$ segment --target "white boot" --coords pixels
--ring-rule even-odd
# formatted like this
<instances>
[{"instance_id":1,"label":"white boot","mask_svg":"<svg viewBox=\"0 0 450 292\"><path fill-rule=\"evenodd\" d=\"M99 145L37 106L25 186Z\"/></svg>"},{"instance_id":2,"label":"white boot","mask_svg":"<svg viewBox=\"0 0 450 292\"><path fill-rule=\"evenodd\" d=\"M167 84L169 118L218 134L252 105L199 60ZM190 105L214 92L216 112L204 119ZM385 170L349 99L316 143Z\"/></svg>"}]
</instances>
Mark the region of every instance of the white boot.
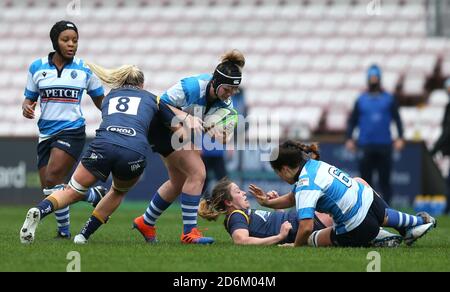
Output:
<instances>
[{"instance_id":1,"label":"white boot","mask_svg":"<svg viewBox=\"0 0 450 292\"><path fill-rule=\"evenodd\" d=\"M36 229L40 221L40 212L38 208L32 207L27 213L26 218L21 229L20 230L20 240L22 244L30 244L34 241Z\"/></svg>"}]
</instances>

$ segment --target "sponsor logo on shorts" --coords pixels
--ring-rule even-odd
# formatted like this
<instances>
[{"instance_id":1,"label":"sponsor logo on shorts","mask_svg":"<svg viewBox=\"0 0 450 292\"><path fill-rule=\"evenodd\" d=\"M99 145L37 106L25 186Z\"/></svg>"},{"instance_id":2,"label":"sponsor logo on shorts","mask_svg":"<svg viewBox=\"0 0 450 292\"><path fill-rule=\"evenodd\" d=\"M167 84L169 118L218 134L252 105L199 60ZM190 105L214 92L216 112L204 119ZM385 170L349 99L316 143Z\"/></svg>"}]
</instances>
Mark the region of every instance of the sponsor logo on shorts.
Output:
<instances>
[{"instance_id":1,"label":"sponsor logo on shorts","mask_svg":"<svg viewBox=\"0 0 450 292\"><path fill-rule=\"evenodd\" d=\"M89 155L89 159L96 160L97 160L98 156L96 153L92 152L90 156Z\"/></svg>"},{"instance_id":2,"label":"sponsor logo on shorts","mask_svg":"<svg viewBox=\"0 0 450 292\"><path fill-rule=\"evenodd\" d=\"M136 160L138 161L134 161L128 162L131 171L134 172L138 170L143 167L143 162L146 160Z\"/></svg>"},{"instance_id":3,"label":"sponsor logo on shorts","mask_svg":"<svg viewBox=\"0 0 450 292\"><path fill-rule=\"evenodd\" d=\"M71 146L71 144L67 142L61 140L57 140L57 144L58 143L70 148Z\"/></svg>"},{"instance_id":4,"label":"sponsor logo on shorts","mask_svg":"<svg viewBox=\"0 0 450 292\"><path fill-rule=\"evenodd\" d=\"M136 132L135 129L131 128L124 127L118 126L108 126L107 129L107 131L114 132L127 136L136 136Z\"/></svg>"},{"instance_id":5,"label":"sponsor logo on shorts","mask_svg":"<svg viewBox=\"0 0 450 292\"><path fill-rule=\"evenodd\" d=\"M130 168L132 172L135 172L136 171L141 167L140 164L137 163L132 165L131 164Z\"/></svg>"}]
</instances>

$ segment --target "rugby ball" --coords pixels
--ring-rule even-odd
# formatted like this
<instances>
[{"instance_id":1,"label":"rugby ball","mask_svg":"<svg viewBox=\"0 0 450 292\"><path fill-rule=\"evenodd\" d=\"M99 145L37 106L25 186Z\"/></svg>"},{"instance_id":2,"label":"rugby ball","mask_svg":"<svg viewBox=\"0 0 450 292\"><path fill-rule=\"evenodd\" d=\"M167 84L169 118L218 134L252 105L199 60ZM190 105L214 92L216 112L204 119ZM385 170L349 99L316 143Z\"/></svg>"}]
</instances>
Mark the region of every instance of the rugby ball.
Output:
<instances>
[{"instance_id":1,"label":"rugby ball","mask_svg":"<svg viewBox=\"0 0 450 292\"><path fill-rule=\"evenodd\" d=\"M238 114L236 110L232 109L215 107L208 110L203 119L205 131L208 132L211 130L220 131L226 133L227 135L232 133L237 125L238 118Z\"/></svg>"}]
</instances>

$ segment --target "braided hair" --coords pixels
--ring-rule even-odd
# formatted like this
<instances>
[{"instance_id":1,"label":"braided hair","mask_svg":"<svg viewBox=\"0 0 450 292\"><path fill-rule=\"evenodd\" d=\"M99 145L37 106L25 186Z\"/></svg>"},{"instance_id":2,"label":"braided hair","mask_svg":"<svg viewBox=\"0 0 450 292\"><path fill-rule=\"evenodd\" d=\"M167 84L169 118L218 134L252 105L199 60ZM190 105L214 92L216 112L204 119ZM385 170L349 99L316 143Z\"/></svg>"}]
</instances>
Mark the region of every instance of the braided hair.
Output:
<instances>
[{"instance_id":1,"label":"braided hair","mask_svg":"<svg viewBox=\"0 0 450 292\"><path fill-rule=\"evenodd\" d=\"M271 156L270 163L273 169L280 171L283 166L287 166L291 168L295 168L305 164L309 159L313 159L317 160L320 159L319 146L316 144L307 145L296 141L288 140L272 151Z\"/></svg>"}]
</instances>

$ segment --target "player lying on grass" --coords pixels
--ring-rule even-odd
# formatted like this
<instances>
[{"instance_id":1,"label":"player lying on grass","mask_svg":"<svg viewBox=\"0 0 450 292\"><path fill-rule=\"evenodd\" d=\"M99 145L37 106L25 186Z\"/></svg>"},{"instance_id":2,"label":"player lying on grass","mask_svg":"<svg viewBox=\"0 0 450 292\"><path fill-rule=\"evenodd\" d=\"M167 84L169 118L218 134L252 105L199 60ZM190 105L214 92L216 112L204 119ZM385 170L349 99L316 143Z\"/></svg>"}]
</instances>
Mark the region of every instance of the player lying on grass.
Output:
<instances>
[{"instance_id":1,"label":"player lying on grass","mask_svg":"<svg viewBox=\"0 0 450 292\"><path fill-rule=\"evenodd\" d=\"M112 174L112 185L108 193L99 203L81 231L74 239L75 243L82 244L86 243L90 235L94 233L102 224L106 223L109 217L120 204L126 194L138 181L146 166L146 155L149 149L148 134L152 126L159 126L164 127L171 124L174 114L167 106L159 103L159 98L144 89L144 73L135 66L127 65L114 70L107 70L96 65L88 64L92 71L106 84L113 90L104 98L102 106L102 122L96 133L96 137L90 144L81 161L78 165L68 185L65 189L54 192L35 207L30 209L27 213L25 221L20 231L20 239L22 243L30 243L34 241L37 225L44 217L53 212L83 199L89 188L99 180L105 181ZM161 123L151 123L157 119L161 119Z\"/></svg>"},{"instance_id":2,"label":"player lying on grass","mask_svg":"<svg viewBox=\"0 0 450 292\"><path fill-rule=\"evenodd\" d=\"M250 205L245 192L240 189L238 185L226 178L217 183L213 190L210 198L202 200L199 210L199 215L203 218L209 220L216 220L222 214L226 215L224 222L225 227L235 244L254 245L268 245L288 243L293 243L295 239L299 227L296 210L285 211L269 211L250 209ZM388 232L381 229L376 239L372 242L373 246L397 246L402 242L402 237ZM333 221L329 215L315 212L313 222L313 230L317 231L333 225ZM274 190L266 194L269 199L273 199L278 198L278 194Z\"/></svg>"},{"instance_id":3,"label":"player lying on grass","mask_svg":"<svg viewBox=\"0 0 450 292\"><path fill-rule=\"evenodd\" d=\"M415 216L403 213L390 208L380 196L369 186L348 176L347 174L335 167L319 160L320 156L317 144L306 145L293 141L286 141L272 152L271 165L275 172L282 180L294 186L293 191L287 195L270 200L262 190L254 186L250 186L250 191L257 199L261 205L275 209L295 207L297 211L297 218L299 222L299 227L293 246L329 246L362 247L369 246L376 237L381 227L391 227L397 230L403 237L406 244L410 245L436 226L436 220L425 212L420 212ZM333 216L334 226L320 230L314 230L314 217L315 211L326 213Z\"/></svg>"}]
</instances>

